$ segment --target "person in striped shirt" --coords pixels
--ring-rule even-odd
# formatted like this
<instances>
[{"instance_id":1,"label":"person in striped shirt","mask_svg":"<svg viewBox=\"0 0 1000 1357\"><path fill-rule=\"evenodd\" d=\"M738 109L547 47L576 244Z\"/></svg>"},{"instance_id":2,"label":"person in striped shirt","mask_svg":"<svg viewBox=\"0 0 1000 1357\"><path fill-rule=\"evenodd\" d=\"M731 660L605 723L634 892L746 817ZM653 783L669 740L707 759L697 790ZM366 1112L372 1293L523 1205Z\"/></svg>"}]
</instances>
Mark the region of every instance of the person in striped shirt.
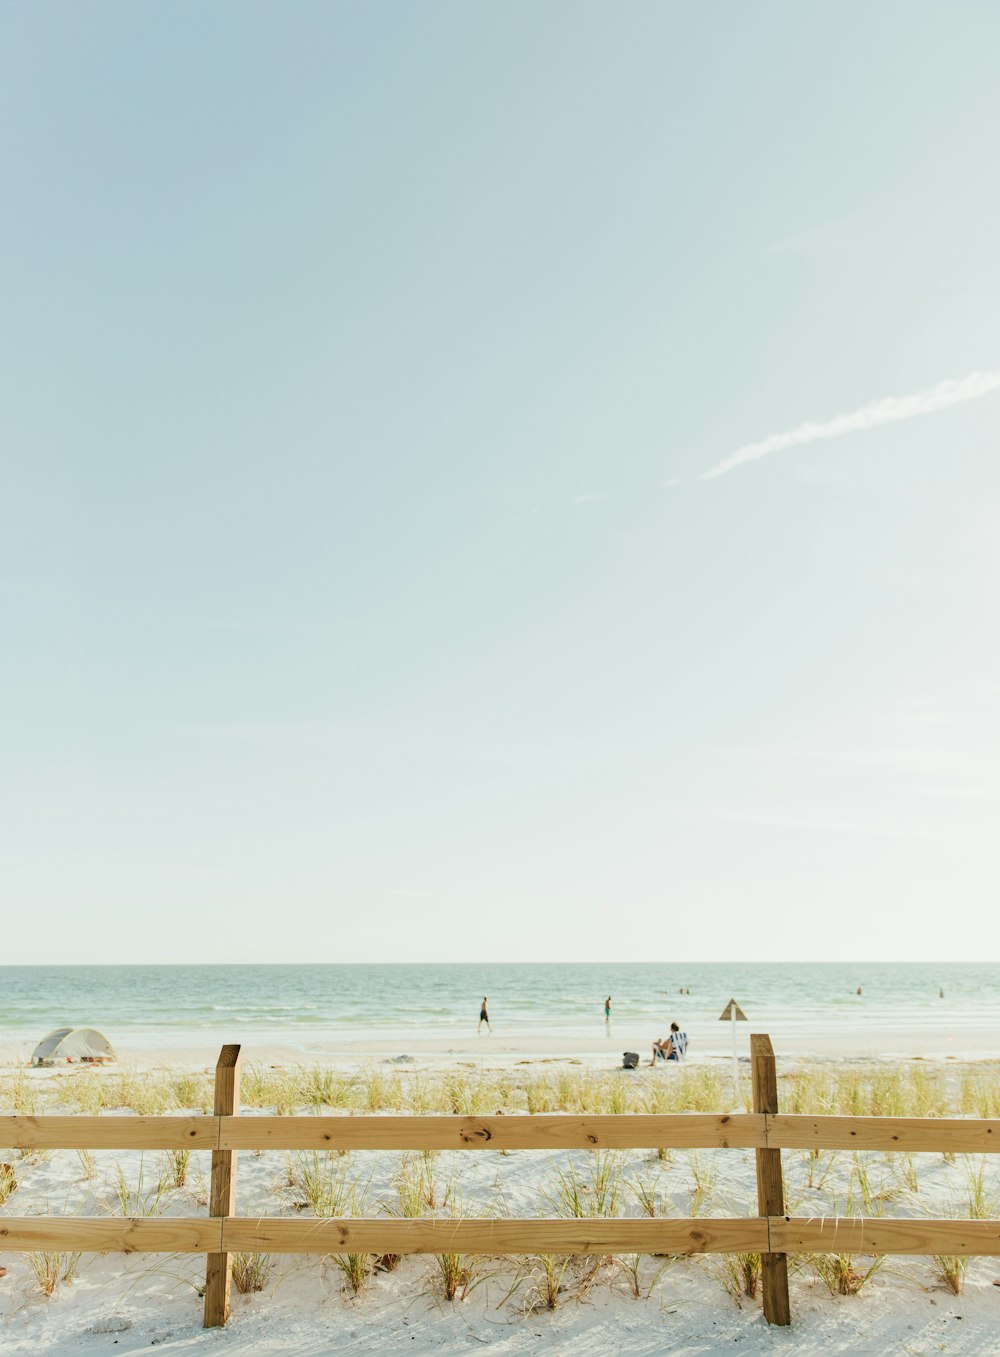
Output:
<instances>
[{"instance_id":1,"label":"person in striped shirt","mask_svg":"<svg viewBox=\"0 0 1000 1357\"><path fill-rule=\"evenodd\" d=\"M651 1065L655 1065L658 1057L667 1060L679 1061L686 1053L688 1041L686 1033L681 1032L677 1023L672 1021L669 1037L653 1043Z\"/></svg>"}]
</instances>

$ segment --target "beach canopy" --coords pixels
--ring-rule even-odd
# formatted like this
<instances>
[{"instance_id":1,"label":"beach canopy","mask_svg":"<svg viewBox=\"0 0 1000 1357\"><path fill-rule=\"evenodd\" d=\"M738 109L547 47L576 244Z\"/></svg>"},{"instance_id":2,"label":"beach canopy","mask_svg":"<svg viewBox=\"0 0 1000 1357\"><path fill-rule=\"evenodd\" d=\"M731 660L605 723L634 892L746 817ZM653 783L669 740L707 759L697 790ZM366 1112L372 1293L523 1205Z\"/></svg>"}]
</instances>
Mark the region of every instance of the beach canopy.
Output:
<instances>
[{"instance_id":1,"label":"beach canopy","mask_svg":"<svg viewBox=\"0 0 1000 1357\"><path fill-rule=\"evenodd\" d=\"M94 1062L115 1061L117 1057L108 1039L99 1031L90 1027L63 1027L52 1031L36 1046L31 1059L32 1066L75 1061Z\"/></svg>"}]
</instances>

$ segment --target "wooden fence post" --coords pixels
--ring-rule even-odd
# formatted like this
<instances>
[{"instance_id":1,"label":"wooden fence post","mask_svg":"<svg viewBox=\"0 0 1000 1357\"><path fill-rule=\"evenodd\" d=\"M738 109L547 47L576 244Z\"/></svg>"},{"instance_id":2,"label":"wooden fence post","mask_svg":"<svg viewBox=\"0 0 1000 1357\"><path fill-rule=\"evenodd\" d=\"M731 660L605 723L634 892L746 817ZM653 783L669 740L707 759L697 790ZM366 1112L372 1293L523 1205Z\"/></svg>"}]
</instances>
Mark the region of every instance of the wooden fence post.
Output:
<instances>
[{"instance_id":1,"label":"wooden fence post","mask_svg":"<svg viewBox=\"0 0 1000 1357\"><path fill-rule=\"evenodd\" d=\"M208 1253L206 1274L204 1327L224 1326L229 1318L231 1291L231 1256L228 1252ZM241 1047L237 1044L223 1046L216 1068L214 1103L214 1113L216 1117L235 1115L239 1110L239 1095ZM233 1215L235 1206L236 1152L215 1149L212 1155L209 1213L214 1219Z\"/></svg>"},{"instance_id":2,"label":"wooden fence post","mask_svg":"<svg viewBox=\"0 0 1000 1357\"><path fill-rule=\"evenodd\" d=\"M778 1102L776 1064L772 1044L768 1035L754 1034L750 1037L753 1107L755 1113L778 1113ZM791 1321L786 1253L768 1253L762 1255L763 1312L768 1323L774 1325L789 1325ZM765 1148L755 1150L759 1215L765 1217L784 1216L783 1180L780 1149Z\"/></svg>"}]
</instances>

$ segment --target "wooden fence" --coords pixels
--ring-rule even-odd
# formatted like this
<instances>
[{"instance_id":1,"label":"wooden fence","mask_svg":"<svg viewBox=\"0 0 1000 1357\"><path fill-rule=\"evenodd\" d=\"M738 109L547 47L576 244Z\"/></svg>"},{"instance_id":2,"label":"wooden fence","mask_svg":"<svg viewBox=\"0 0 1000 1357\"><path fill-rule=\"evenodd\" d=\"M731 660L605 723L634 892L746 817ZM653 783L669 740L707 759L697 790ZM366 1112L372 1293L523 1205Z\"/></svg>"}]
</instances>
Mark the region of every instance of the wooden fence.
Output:
<instances>
[{"instance_id":1,"label":"wooden fence","mask_svg":"<svg viewBox=\"0 0 1000 1357\"><path fill-rule=\"evenodd\" d=\"M503 1115L476 1117L447 1115L238 1116L240 1046L224 1046L217 1068L213 1116L0 1116L0 1145L26 1149L192 1149L212 1151L210 1215L192 1218L0 1216L0 1251L41 1250L207 1253L204 1326L224 1325L230 1312L231 1253L471 1253L488 1255L641 1253L646 1254L761 1253L764 1314L771 1324L790 1324L787 1267L788 1253L1000 1255L1000 1220L789 1217L783 1212L782 1149L957 1153L1000 1152L1000 1120L780 1115L775 1059L768 1036L751 1036L752 1114ZM606 1150L658 1148L755 1150L759 1216L750 1218L424 1219L245 1218L235 1215L236 1153L241 1150Z\"/></svg>"}]
</instances>

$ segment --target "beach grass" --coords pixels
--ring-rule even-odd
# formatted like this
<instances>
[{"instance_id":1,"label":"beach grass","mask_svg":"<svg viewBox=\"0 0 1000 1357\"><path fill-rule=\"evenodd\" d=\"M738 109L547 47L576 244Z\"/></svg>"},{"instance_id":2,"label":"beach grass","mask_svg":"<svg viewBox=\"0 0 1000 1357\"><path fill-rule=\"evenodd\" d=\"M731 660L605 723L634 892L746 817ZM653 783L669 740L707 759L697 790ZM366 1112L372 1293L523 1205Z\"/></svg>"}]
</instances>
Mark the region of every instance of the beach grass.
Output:
<instances>
[{"instance_id":1,"label":"beach grass","mask_svg":"<svg viewBox=\"0 0 1000 1357\"><path fill-rule=\"evenodd\" d=\"M151 1217L161 1214L163 1193L166 1185L162 1177L153 1184L147 1185L143 1155L139 1155L137 1179L130 1181L121 1162L114 1165L112 1181L112 1199L111 1208L115 1213L127 1218Z\"/></svg>"},{"instance_id":2,"label":"beach grass","mask_svg":"<svg viewBox=\"0 0 1000 1357\"><path fill-rule=\"evenodd\" d=\"M32 1251L25 1254L31 1271L42 1294L47 1297L52 1297L62 1282L69 1283L73 1281L77 1272L81 1258L80 1252L52 1251Z\"/></svg>"},{"instance_id":3,"label":"beach grass","mask_svg":"<svg viewBox=\"0 0 1000 1357\"><path fill-rule=\"evenodd\" d=\"M963 1292L965 1285L965 1280L970 1259L966 1256L934 1256L933 1261L935 1274L948 1291L957 1296Z\"/></svg>"},{"instance_id":4,"label":"beach grass","mask_svg":"<svg viewBox=\"0 0 1000 1357\"><path fill-rule=\"evenodd\" d=\"M858 1294L872 1279L882 1267L884 1260L881 1256L871 1260L867 1267L861 1266L855 1255L840 1253L812 1255L811 1264L814 1271L833 1296L846 1296Z\"/></svg>"},{"instance_id":5,"label":"beach grass","mask_svg":"<svg viewBox=\"0 0 1000 1357\"><path fill-rule=\"evenodd\" d=\"M479 1257L452 1252L447 1252L435 1256L441 1293L442 1297L448 1302L465 1301L482 1279L481 1273L482 1261Z\"/></svg>"},{"instance_id":6,"label":"beach grass","mask_svg":"<svg viewBox=\"0 0 1000 1357\"><path fill-rule=\"evenodd\" d=\"M14 1164L7 1162L0 1162L0 1208L4 1205L12 1193L17 1189L18 1182Z\"/></svg>"},{"instance_id":7,"label":"beach grass","mask_svg":"<svg viewBox=\"0 0 1000 1357\"><path fill-rule=\"evenodd\" d=\"M343 1274L352 1296L358 1296L370 1279L374 1270L374 1255L366 1252L353 1252L345 1254L333 1254L328 1257Z\"/></svg>"},{"instance_id":8,"label":"beach grass","mask_svg":"<svg viewBox=\"0 0 1000 1357\"><path fill-rule=\"evenodd\" d=\"M559 1305L564 1292L564 1280L570 1260L566 1257L560 1258L550 1254L544 1254L526 1261L515 1276L514 1285L506 1298L523 1284L527 1284L523 1307L527 1311L543 1310L554 1311Z\"/></svg>"},{"instance_id":9,"label":"beach grass","mask_svg":"<svg viewBox=\"0 0 1000 1357\"><path fill-rule=\"evenodd\" d=\"M296 1198L293 1204L296 1210L310 1209L315 1216L338 1217L347 1215L356 1196L356 1185L349 1180L347 1169L341 1157L334 1152L310 1151L294 1155L290 1177Z\"/></svg>"},{"instance_id":10,"label":"beach grass","mask_svg":"<svg viewBox=\"0 0 1000 1357\"><path fill-rule=\"evenodd\" d=\"M232 1275L233 1283L239 1293L244 1295L264 1291L269 1281L273 1270L273 1260L271 1254L248 1252L237 1252L232 1255Z\"/></svg>"},{"instance_id":11,"label":"beach grass","mask_svg":"<svg viewBox=\"0 0 1000 1357\"><path fill-rule=\"evenodd\" d=\"M529 1068L492 1070L402 1071L373 1067L353 1074L319 1066L267 1067L250 1064L241 1073L241 1106L285 1116L304 1111L480 1115L498 1112L603 1114L731 1111L733 1091L724 1071L716 1065L695 1066L649 1076L567 1067L543 1072ZM925 1067L916 1062L893 1067L859 1064L844 1068L818 1062L805 1062L779 1073L779 1105L784 1112L819 1114L1000 1117L1000 1079L979 1067ZM209 1072L185 1073L95 1070L77 1071L36 1079L23 1069L0 1077L0 1111L24 1115L55 1111L95 1115L107 1110L157 1116L172 1112L204 1113L212 1108L212 1080ZM749 1108L749 1081L742 1081L739 1104Z\"/></svg>"},{"instance_id":12,"label":"beach grass","mask_svg":"<svg viewBox=\"0 0 1000 1357\"><path fill-rule=\"evenodd\" d=\"M746 1299L753 1300L757 1297L760 1285L762 1266L761 1254L754 1252L746 1252L721 1256L715 1268L715 1272L724 1290L738 1305Z\"/></svg>"}]
</instances>

